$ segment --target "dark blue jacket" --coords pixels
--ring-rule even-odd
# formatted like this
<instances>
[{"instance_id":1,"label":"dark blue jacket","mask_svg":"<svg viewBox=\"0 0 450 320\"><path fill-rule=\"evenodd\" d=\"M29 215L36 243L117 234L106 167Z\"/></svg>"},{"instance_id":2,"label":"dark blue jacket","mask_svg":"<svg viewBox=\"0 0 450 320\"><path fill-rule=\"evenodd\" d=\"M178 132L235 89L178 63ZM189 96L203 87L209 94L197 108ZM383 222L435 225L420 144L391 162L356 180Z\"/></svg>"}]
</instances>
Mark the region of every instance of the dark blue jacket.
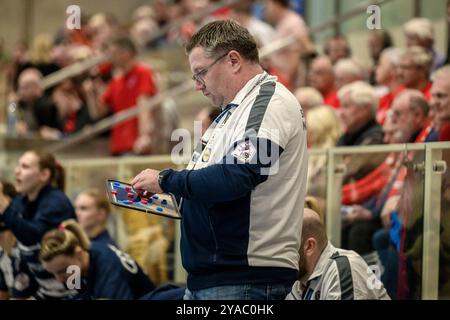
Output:
<instances>
[{"instance_id":1,"label":"dark blue jacket","mask_svg":"<svg viewBox=\"0 0 450 320\"><path fill-rule=\"evenodd\" d=\"M32 275L30 282L34 284L39 283L41 289L34 293L36 298L49 299L62 299L70 297L74 292L65 289L63 285L58 283L54 276L45 270L39 260L39 256L40 242L44 234L48 231L58 227L64 220L76 218L74 209L70 201L64 193L60 190L47 185L41 189L37 197L34 201L30 201L26 196L16 196L0 218L13 233L19 242L20 256L20 271Z\"/></svg>"},{"instance_id":2,"label":"dark blue jacket","mask_svg":"<svg viewBox=\"0 0 450 320\"><path fill-rule=\"evenodd\" d=\"M156 288L154 285L134 260L127 254L121 251L114 246L96 242L91 242L89 267L87 275L83 280L84 287L81 290L81 299L107 299L130 300L138 299Z\"/></svg>"}]
</instances>

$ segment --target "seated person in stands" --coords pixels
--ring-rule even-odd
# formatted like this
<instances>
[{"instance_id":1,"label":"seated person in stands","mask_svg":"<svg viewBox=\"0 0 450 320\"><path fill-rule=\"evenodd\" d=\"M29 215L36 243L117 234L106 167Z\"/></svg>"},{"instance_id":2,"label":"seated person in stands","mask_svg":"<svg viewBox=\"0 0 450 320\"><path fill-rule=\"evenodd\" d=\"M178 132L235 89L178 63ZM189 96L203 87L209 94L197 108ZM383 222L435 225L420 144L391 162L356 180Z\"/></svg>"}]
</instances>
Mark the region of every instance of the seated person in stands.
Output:
<instances>
[{"instance_id":1,"label":"seated person in stands","mask_svg":"<svg viewBox=\"0 0 450 320\"><path fill-rule=\"evenodd\" d=\"M430 108L425 95L419 91L414 89L404 89L394 100L391 108L392 112L393 121L404 136L402 140L406 143L419 143L436 141L438 137L428 116Z\"/></svg>"},{"instance_id":2,"label":"seated person in stands","mask_svg":"<svg viewBox=\"0 0 450 320\"><path fill-rule=\"evenodd\" d=\"M110 206L108 200L104 194L95 189L91 189L82 192L77 196L74 202L75 211L79 224L92 242L101 242L105 244L110 244L116 246L107 229L106 228L107 223L110 213Z\"/></svg>"},{"instance_id":3,"label":"seated person in stands","mask_svg":"<svg viewBox=\"0 0 450 320\"><path fill-rule=\"evenodd\" d=\"M335 87L335 76L333 70L333 66L331 60L326 56L319 56L312 61L310 69L308 75L308 79L310 86L319 91L323 98L324 104L332 107L338 110L340 106L340 102L337 95L337 91Z\"/></svg>"},{"instance_id":4,"label":"seated person in stands","mask_svg":"<svg viewBox=\"0 0 450 320\"><path fill-rule=\"evenodd\" d=\"M17 241L13 234L5 225L6 224L0 222L0 300L6 300L13 296L14 284L14 280L18 273L17 263L19 262L20 256L17 246L16 247ZM16 194L14 186L6 181L0 180L0 192L10 199L14 198Z\"/></svg>"},{"instance_id":5,"label":"seated person in stands","mask_svg":"<svg viewBox=\"0 0 450 320\"><path fill-rule=\"evenodd\" d=\"M413 46L406 49L400 56L398 68L398 73L400 81L402 84L401 88L415 89L420 91L424 94L428 101L431 99L431 88L432 84L429 79L431 70L432 58L431 54L421 47L417 46Z\"/></svg>"},{"instance_id":6,"label":"seated person in stands","mask_svg":"<svg viewBox=\"0 0 450 320\"><path fill-rule=\"evenodd\" d=\"M365 71L361 65L355 60L350 58L340 60L335 64L333 68L335 76L335 85L338 90L345 85L349 84L356 81L364 81L366 76Z\"/></svg>"},{"instance_id":7,"label":"seated person in stands","mask_svg":"<svg viewBox=\"0 0 450 320\"><path fill-rule=\"evenodd\" d=\"M374 90L369 84L361 81L357 81L350 84L346 85L339 90L338 94L341 105L340 115L342 123L345 128L345 132L339 139L336 146L361 146L379 144L383 144L383 134L382 127L375 121L375 116L378 104L378 99ZM378 166L384 159L384 155L370 154L368 155L348 156L344 157L344 162L347 166L344 178L344 183L361 178Z\"/></svg>"},{"instance_id":8,"label":"seated person in stands","mask_svg":"<svg viewBox=\"0 0 450 320\"><path fill-rule=\"evenodd\" d=\"M53 274L61 282L69 286L73 285L78 290L80 299L109 299L132 300L140 298L154 289L154 285L134 260L129 255L112 245L98 242L91 242L80 226L75 220L69 220L62 223L58 229L51 230L43 237L39 256L45 269ZM71 266L76 266L81 279L74 279L74 273L69 270Z\"/></svg>"},{"instance_id":9,"label":"seated person in stands","mask_svg":"<svg viewBox=\"0 0 450 320\"><path fill-rule=\"evenodd\" d=\"M285 299L290 300L390 300L388 295L381 282L376 278L375 274L371 274L371 269L360 255L354 252L336 248L328 241L325 228L319 216L315 211L305 208L303 217L302 238L300 250L299 269L299 275L298 279L294 284L291 292Z\"/></svg>"},{"instance_id":10,"label":"seated person in stands","mask_svg":"<svg viewBox=\"0 0 450 320\"><path fill-rule=\"evenodd\" d=\"M376 122L375 117L378 101L375 91L369 84L361 81L356 81L341 88L338 93L339 98L341 102L341 118L346 130L337 143L338 146L353 146L379 144L383 144L383 134L381 126Z\"/></svg>"},{"instance_id":11,"label":"seated person in stands","mask_svg":"<svg viewBox=\"0 0 450 320\"><path fill-rule=\"evenodd\" d=\"M57 139L81 130L85 126L91 122L91 118L87 107L82 99L78 89L73 80L67 79L60 83L53 89L52 100L54 104L50 105L45 109L40 110L39 115L39 121L41 126L41 135L50 139Z\"/></svg>"},{"instance_id":12,"label":"seated person in stands","mask_svg":"<svg viewBox=\"0 0 450 320\"><path fill-rule=\"evenodd\" d=\"M36 68L28 68L21 72L18 78L18 83L17 96L12 96L9 102L12 103L17 103L18 109L18 113L16 127L16 133L22 136L32 133L38 133L41 126L43 125L39 116L41 110L49 108L50 102L48 98L45 94L41 84L42 75Z\"/></svg>"}]
</instances>

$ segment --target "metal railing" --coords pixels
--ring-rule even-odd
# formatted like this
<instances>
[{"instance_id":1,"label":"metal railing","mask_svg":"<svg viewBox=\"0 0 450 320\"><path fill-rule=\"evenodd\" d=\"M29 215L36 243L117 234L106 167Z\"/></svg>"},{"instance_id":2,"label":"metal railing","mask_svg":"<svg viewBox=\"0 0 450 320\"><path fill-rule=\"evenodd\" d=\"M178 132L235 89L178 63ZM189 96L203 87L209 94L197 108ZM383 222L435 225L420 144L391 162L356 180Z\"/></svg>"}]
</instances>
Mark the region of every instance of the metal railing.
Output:
<instances>
[{"instance_id":1,"label":"metal railing","mask_svg":"<svg viewBox=\"0 0 450 320\"><path fill-rule=\"evenodd\" d=\"M442 160L442 152L450 152L450 143L430 143L428 144L410 144L333 148L326 150L311 150L309 155L320 155L328 157L324 171L327 175L326 194L326 229L330 240L336 247L340 245L342 227L340 209L342 205L341 197L342 187L342 175L345 170L342 159L346 156L396 152L400 153L409 152L423 153L425 156L423 161L408 169L423 172L424 179L418 182L423 185L424 193L414 197L423 197L423 236L421 280L422 287L421 295L422 299L437 299L439 292L439 254L440 246L439 237L441 222L441 191L443 175L447 169L449 159ZM65 161L63 166L67 169L68 195L75 186L70 180L79 175L80 170L103 167L114 165L119 169L115 173L120 179L128 179L139 172L133 172L133 166L139 166L159 168L166 166L171 162L170 156L148 156L150 157L109 158L90 160L79 160ZM180 234L176 232L176 240L177 246L175 254L175 280L179 282L184 280L185 272L181 265L178 243ZM172 167L180 169L181 167L173 164Z\"/></svg>"}]
</instances>

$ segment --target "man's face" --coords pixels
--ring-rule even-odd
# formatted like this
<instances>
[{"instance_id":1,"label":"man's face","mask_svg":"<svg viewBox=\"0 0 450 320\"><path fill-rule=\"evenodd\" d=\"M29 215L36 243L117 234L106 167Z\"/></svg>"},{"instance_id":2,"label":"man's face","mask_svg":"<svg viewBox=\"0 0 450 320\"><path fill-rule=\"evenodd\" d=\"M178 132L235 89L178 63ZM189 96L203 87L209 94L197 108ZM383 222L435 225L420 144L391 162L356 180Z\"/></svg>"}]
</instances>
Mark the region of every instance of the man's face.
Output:
<instances>
[{"instance_id":1,"label":"man's face","mask_svg":"<svg viewBox=\"0 0 450 320\"><path fill-rule=\"evenodd\" d=\"M440 122L446 122L450 121L450 79L444 76L439 76L441 77L437 77L433 83L431 90L431 107L436 116L437 120Z\"/></svg>"},{"instance_id":2,"label":"man's face","mask_svg":"<svg viewBox=\"0 0 450 320\"><path fill-rule=\"evenodd\" d=\"M411 138L414 132L418 129L413 126L413 113L410 109L409 102L409 98L406 96L400 96L398 99L394 100L392 107L392 119L393 123L401 134L401 137L399 143L404 143L408 142Z\"/></svg>"},{"instance_id":3,"label":"man's face","mask_svg":"<svg viewBox=\"0 0 450 320\"><path fill-rule=\"evenodd\" d=\"M227 56L212 58L207 56L204 49L200 47L196 47L189 53L189 60L191 71L197 79L195 82L195 89L198 91L202 91L203 95L211 100L214 105L219 107L224 106L225 102L228 103L225 96L228 88L227 74L225 69L223 66L226 60Z\"/></svg>"},{"instance_id":4,"label":"man's face","mask_svg":"<svg viewBox=\"0 0 450 320\"><path fill-rule=\"evenodd\" d=\"M393 67L389 61L386 55L382 55L376 68L376 82L381 85L386 85L390 82L392 77Z\"/></svg>"},{"instance_id":5,"label":"man's face","mask_svg":"<svg viewBox=\"0 0 450 320\"><path fill-rule=\"evenodd\" d=\"M84 230L89 230L95 227L100 224L103 224L105 219L104 214L97 206L94 199L90 195L81 193L75 200L75 210L78 222Z\"/></svg>"},{"instance_id":6,"label":"man's face","mask_svg":"<svg viewBox=\"0 0 450 320\"><path fill-rule=\"evenodd\" d=\"M19 79L18 84L18 95L20 100L25 102L27 103L31 103L33 102L40 97L42 92L41 91L39 83L39 79L34 77L29 76L25 76L25 77Z\"/></svg>"},{"instance_id":7,"label":"man's face","mask_svg":"<svg viewBox=\"0 0 450 320\"><path fill-rule=\"evenodd\" d=\"M368 121L367 116L369 106L359 106L354 103L351 97L350 92L346 93L341 101L341 111L340 116L343 123L348 132L351 133L357 131L357 129L365 125L365 123Z\"/></svg>"},{"instance_id":8,"label":"man's face","mask_svg":"<svg viewBox=\"0 0 450 320\"><path fill-rule=\"evenodd\" d=\"M400 81L408 88L413 88L423 77L423 68L417 66L411 58L406 58L401 61L400 62L398 66L398 73Z\"/></svg>"},{"instance_id":9,"label":"man's face","mask_svg":"<svg viewBox=\"0 0 450 320\"><path fill-rule=\"evenodd\" d=\"M41 170L39 166L39 160L37 156L32 152L26 152L19 160L18 164L15 169L15 173L16 183L15 185L17 192L24 194L28 194L32 193L42 186L46 181L46 176L44 173L45 170Z\"/></svg>"},{"instance_id":10,"label":"man's face","mask_svg":"<svg viewBox=\"0 0 450 320\"><path fill-rule=\"evenodd\" d=\"M113 65L118 68L122 68L125 67L128 62L133 59L133 54L129 51L125 49L115 45L111 45L109 49L109 51Z\"/></svg>"},{"instance_id":11,"label":"man's face","mask_svg":"<svg viewBox=\"0 0 450 320\"><path fill-rule=\"evenodd\" d=\"M333 64L337 62L339 60L348 56L348 49L347 44L344 40L340 39L334 39L329 42L328 47L328 55Z\"/></svg>"},{"instance_id":12,"label":"man's face","mask_svg":"<svg viewBox=\"0 0 450 320\"><path fill-rule=\"evenodd\" d=\"M323 94L330 90L330 88L334 88L334 76L331 64L327 60L318 58L312 64L309 75L309 80L312 87L313 87Z\"/></svg>"}]
</instances>

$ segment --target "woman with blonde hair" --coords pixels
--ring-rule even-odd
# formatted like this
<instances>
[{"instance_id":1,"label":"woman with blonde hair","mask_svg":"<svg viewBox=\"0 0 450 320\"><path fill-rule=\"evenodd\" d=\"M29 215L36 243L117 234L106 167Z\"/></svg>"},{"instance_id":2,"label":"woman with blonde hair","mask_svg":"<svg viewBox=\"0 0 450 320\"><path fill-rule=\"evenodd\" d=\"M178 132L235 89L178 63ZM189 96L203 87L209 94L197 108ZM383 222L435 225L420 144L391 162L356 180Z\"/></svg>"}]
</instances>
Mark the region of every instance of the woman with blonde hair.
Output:
<instances>
[{"instance_id":1,"label":"woman with blonde hair","mask_svg":"<svg viewBox=\"0 0 450 320\"><path fill-rule=\"evenodd\" d=\"M39 257L45 269L56 277L58 281L77 290L81 299L108 299L131 300L140 298L154 289L154 285L134 260L126 253L112 245L98 242L91 242L86 234L75 220L71 219L64 222L57 228L46 233L42 239Z\"/></svg>"}]
</instances>

